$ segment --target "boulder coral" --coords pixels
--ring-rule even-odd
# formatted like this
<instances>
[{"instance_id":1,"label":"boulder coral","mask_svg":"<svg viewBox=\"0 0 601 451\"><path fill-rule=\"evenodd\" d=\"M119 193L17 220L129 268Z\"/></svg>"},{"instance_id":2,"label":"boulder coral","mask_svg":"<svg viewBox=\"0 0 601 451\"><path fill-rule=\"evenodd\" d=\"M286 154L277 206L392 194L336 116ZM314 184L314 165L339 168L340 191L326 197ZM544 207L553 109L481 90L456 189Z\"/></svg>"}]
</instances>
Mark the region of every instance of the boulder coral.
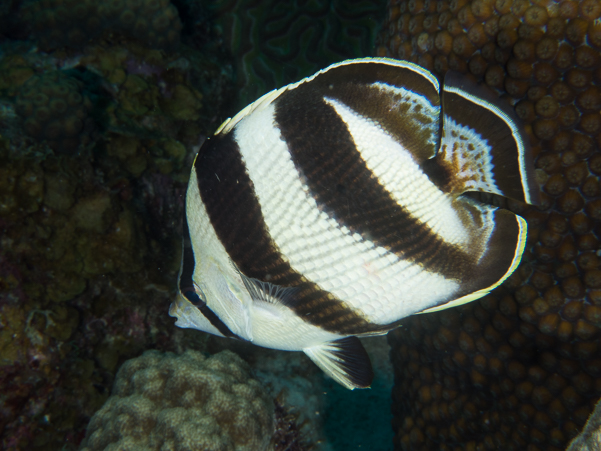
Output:
<instances>
[{"instance_id":1,"label":"boulder coral","mask_svg":"<svg viewBox=\"0 0 601 451\"><path fill-rule=\"evenodd\" d=\"M598 355L601 326L601 267L599 257L601 230L601 156L601 4L598 0L570 1L482 0L420 1L390 1L387 19L380 38L379 54L415 61L443 78L448 69L455 70L495 90L512 105L523 122L535 155L537 174L542 190L542 205L538 208L498 199L494 200L528 219L529 243L521 265L503 287L481 300L454 310L405 320L404 327L391 334L396 383L393 395L397 449L498 449L561 450L582 429L601 393L601 360Z\"/></svg>"},{"instance_id":2,"label":"boulder coral","mask_svg":"<svg viewBox=\"0 0 601 451\"><path fill-rule=\"evenodd\" d=\"M147 351L140 357L128 360L120 369L116 377L112 395L92 419L80 451L110 450L114 449L175 450L201 449L208 451L214 450L261 451L267 449L275 429L275 404L259 383L251 377L249 366L235 354L228 350L207 358L198 352L189 350L180 355L155 351Z\"/></svg>"}]
</instances>

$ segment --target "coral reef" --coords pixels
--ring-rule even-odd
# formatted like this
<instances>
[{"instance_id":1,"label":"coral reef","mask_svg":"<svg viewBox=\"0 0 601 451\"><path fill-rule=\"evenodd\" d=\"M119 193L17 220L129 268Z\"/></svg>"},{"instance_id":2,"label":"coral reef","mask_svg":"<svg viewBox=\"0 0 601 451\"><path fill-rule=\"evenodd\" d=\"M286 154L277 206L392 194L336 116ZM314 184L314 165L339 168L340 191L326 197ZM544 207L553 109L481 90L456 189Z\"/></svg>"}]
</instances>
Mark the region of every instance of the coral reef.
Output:
<instances>
[{"instance_id":1,"label":"coral reef","mask_svg":"<svg viewBox=\"0 0 601 451\"><path fill-rule=\"evenodd\" d=\"M27 134L39 141L46 141L50 147L59 152L74 152L81 144L85 145L90 142L96 127L94 120L90 116L92 105L90 99L83 91L81 82L60 71L54 71L32 76L21 86L16 101L16 112L24 121L24 129Z\"/></svg>"},{"instance_id":2,"label":"coral reef","mask_svg":"<svg viewBox=\"0 0 601 451\"><path fill-rule=\"evenodd\" d=\"M34 70L28 63L25 58L16 54L15 54L2 58L0 68L0 91L8 91L7 93L12 96L16 95L21 86L35 74Z\"/></svg>"},{"instance_id":3,"label":"coral reef","mask_svg":"<svg viewBox=\"0 0 601 451\"><path fill-rule=\"evenodd\" d=\"M542 188L542 206L530 208L513 201L493 200L528 219L529 227L528 247L520 267L504 286L482 300L451 311L408 319L390 336L396 370L394 395L396 449L535 449L562 450L585 423L601 393L601 360L598 353L601 325L600 218L599 152L601 145L600 87L601 83L601 3L597 1L523 1L454 0L450 1L392 1L380 40L379 54L412 60L442 76L451 68L499 91L523 121L536 158L537 175Z\"/></svg>"},{"instance_id":4,"label":"coral reef","mask_svg":"<svg viewBox=\"0 0 601 451\"><path fill-rule=\"evenodd\" d=\"M117 158L99 154L92 160L89 155L25 156L10 158L14 151L3 149L0 153L2 178L0 198L3 255L0 264L0 363L3 375L0 380L3 411L1 440L4 449L53 449L57 442L67 440L77 443L79 432L104 399L119 360L137 354L149 343L167 341L170 322L163 317L169 302L169 291L160 285L177 272L177 222L156 223L151 231L144 226L142 214L154 204L170 206L163 212L176 215L182 209L177 200L184 190L183 183L171 179L159 173L153 164L137 179L130 175ZM149 193L149 180L158 179Z\"/></svg>"},{"instance_id":5,"label":"coral reef","mask_svg":"<svg viewBox=\"0 0 601 451\"><path fill-rule=\"evenodd\" d=\"M100 40L77 51L61 49L48 53L37 52L31 42L7 43L0 53L0 311L0 448L8 450L75 450L83 438L86 423L106 399L119 363L150 348L182 351L192 346L202 349L204 340L175 329L167 313L180 261L183 200L191 158L206 135L222 120L220 111L231 95L232 75L217 62L213 54L187 48L169 54L141 46L139 42L124 40L122 45L111 45L109 40ZM75 115L84 112L96 125L94 132L84 125L67 153L66 142L54 142L45 135L32 137L26 133L28 119L36 120L42 130L55 120L62 132ZM80 103L61 114L36 114L40 107L49 110L72 96ZM91 111L86 99L94 103Z\"/></svg>"},{"instance_id":6,"label":"coral reef","mask_svg":"<svg viewBox=\"0 0 601 451\"><path fill-rule=\"evenodd\" d=\"M325 404L323 395L324 389L324 379L320 371L303 353L285 352L257 347L251 343L208 335L206 347L207 351L214 354L226 349L244 357L252 368L255 376L269 392L276 402L276 414L277 426L274 436L275 449L285 449L288 444L305 449L309 449L311 443L325 442L324 419ZM321 443L320 450L329 451L327 445Z\"/></svg>"},{"instance_id":7,"label":"coral reef","mask_svg":"<svg viewBox=\"0 0 601 451\"><path fill-rule=\"evenodd\" d=\"M265 451L274 432L274 403L257 381L251 377L249 365L229 350L207 358L198 352L189 350L179 356L169 353L163 354L157 351L146 351L142 356L125 362L117 374L112 394L102 408L93 416L88 428L80 451L108 450L112 449L177 450L202 449L207 451L214 450Z\"/></svg>"},{"instance_id":8,"label":"coral reef","mask_svg":"<svg viewBox=\"0 0 601 451\"><path fill-rule=\"evenodd\" d=\"M571 442L566 451L593 451L601 449L601 400L589 418L582 432Z\"/></svg>"},{"instance_id":9,"label":"coral reef","mask_svg":"<svg viewBox=\"0 0 601 451\"><path fill-rule=\"evenodd\" d=\"M48 50L66 46L78 49L97 37L118 35L135 40L149 48L172 50L178 47L180 37L181 23L176 8L167 0L118 0L100 3L94 0L31 0L22 7L23 21L30 26L42 49Z\"/></svg>"}]
</instances>

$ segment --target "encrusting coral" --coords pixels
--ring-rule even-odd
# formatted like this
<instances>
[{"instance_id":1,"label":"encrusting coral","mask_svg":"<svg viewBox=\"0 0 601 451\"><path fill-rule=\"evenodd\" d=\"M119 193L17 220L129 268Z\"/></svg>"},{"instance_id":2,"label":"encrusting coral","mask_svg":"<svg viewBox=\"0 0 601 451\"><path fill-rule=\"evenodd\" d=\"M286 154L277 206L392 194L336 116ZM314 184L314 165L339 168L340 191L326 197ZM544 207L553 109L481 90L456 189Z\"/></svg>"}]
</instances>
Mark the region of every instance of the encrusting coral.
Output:
<instances>
[{"instance_id":1,"label":"encrusting coral","mask_svg":"<svg viewBox=\"0 0 601 451\"><path fill-rule=\"evenodd\" d=\"M172 297L170 289L180 264L182 207L191 156L207 134L213 130L232 91L231 71L225 70L210 47L197 50L182 48L182 53L144 48L138 40L104 38L76 50L62 48L48 53L31 50L32 41L6 46L0 58L0 226L2 238L0 263L0 448L8 450L51 450L80 444L89 419L106 399L119 364L149 348L180 352L203 341L182 339L187 333L175 329L166 312ZM33 118L43 131L55 120L62 131L82 110L88 115L77 138L80 144L74 148L62 138L56 142L44 135L28 136L27 120ZM65 87L80 103L61 114L54 111L46 119L52 105L69 99L60 92ZM39 98L43 114L35 116L38 107L23 95L33 88L44 95ZM88 118L96 123L96 133L85 128ZM88 110L87 96L92 100L93 110Z\"/></svg>"},{"instance_id":2,"label":"encrusting coral","mask_svg":"<svg viewBox=\"0 0 601 451\"><path fill-rule=\"evenodd\" d=\"M32 76L21 86L16 101L16 112L24 121L23 127L27 134L39 141L46 141L51 148L61 152L75 152L80 144L87 144L96 127L95 122L90 116L93 107L89 98L83 91L82 83L76 79L60 71L54 71Z\"/></svg>"},{"instance_id":3,"label":"encrusting coral","mask_svg":"<svg viewBox=\"0 0 601 451\"><path fill-rule=\"evenodd\" d=\"M167 0L116 0L104 2L93 0L33 0L23 5L23 17L26 23L31 25L33 33L44 50L66 46L78 48L93 39L106 35L116 34L133 39L150 48L171 50L178 46L182 26L176 8Z\"/></svg>"},{"instance_id":4,"label":"encrusting coral","mask_svg":"<svg viewBox=\"0 0 601 451\"><path fill-rule=\"evenodd\" d=\"M601 364L599 340L601 328L601 270L599 256L601 232L601 156L601 3L597 0L571 1L479 0L425 1L391 1L378 54L415 61L442 77L451 68L496 90L512 105L522 120L532 145L542 196L541 207L527 207L514 201L494 200L529 220L529 241L521 266L502 287L480 301L453 310L407 319L401 328L391 334L397 381L393 392L397 449L498 449L561 450L581 430L601 393Z\"/></svg>"},{"instance_id":5,"label":"encrusting coral","mask_svg":"<svg viewBox=\"0 0 601 451\"><path fill-rule=\"evenodd\" d=\"M120 369L116 377L112 395L92 419L88 427L81 451L126 449L131 450L184 450L201 449L205 451L264 451L268 447L275 430L275 407L273 401L258 382L251 377L248 364L231 351L224 351L207 359L199 352L189 350L181 355L148 350L140 357L128 360Z\"/></svg>"}]
</instances>

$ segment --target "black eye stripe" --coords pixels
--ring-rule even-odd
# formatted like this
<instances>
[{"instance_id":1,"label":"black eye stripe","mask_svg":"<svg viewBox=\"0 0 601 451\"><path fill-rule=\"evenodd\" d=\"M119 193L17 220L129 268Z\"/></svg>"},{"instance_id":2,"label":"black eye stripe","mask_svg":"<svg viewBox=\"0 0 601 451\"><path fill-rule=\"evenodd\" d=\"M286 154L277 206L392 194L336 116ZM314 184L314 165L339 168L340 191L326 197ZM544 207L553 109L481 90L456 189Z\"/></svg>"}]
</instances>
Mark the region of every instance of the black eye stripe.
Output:
<instances>
[{"instance_id":1,"label":"black eye stripe","mask_svg":"<svg viewBox=\"0 0 601 451\"><path fill-rule=\"evenodd\" d=\"M192 304L198 307L202 305L206 305L206 304L203 299L201 299L192 287L190 287L186 289L182 289L181 291L185 298L189 300Z\"/></svg>"},{"instance_id":2,"label":"black eye stripe","mask_svg":"<svg viewBox=\"0 0 601 451\"><path fill-rule=\"evenodd\" d=\"M193 288L186 291L182 291L183 296L191 302L195 306L196 306L203 315L221 334L227 337L241 339L237 335L232 332L227 326L206 304L198 295Z\"/></svg>"},{"instance_id":3,"label":"black eye stripe","mask_svg":"<svg viewBox=\"0 0 601 451\"><path fill-rule=\"evenodd\" d=\"M190 238L189 230L186 213L186 206L184 203L183 240L183 246L182 267L179 282L179 290L182 295L199 310L212 325L223 335L227 337L241 339L237 335L232 332L228 327L206 304L205 300L201 299L196 291L193 279L195 264L195 260Z\"/></svg>"},{"instance_id":4,"label":"black eye stripe","mask_svg":"<svg viewBox=\"0 0 601 451\"><path fill-rule=\"evenodd\" d=\"M197 306L200 311L215 328L218 329L221 334L229 338L234 338L242 340L240 337L233 333L223 321L203 302L200 306Z\"/></svg>"},{"instance_id":5,"label":"black eye stripe","mask_svg":"<svg viewBox=\"0 0 601 451\"><path fill-rule=\"evenodd\" d=\"M193 280L193 274L195 266L195 262L194 255L191 243L189 230L186 213L186 201L184 201L184 218L182 235L183 233L183 250L181 272L179 282L179 288L180 292L185 293L189 291L195 292Z\"/></svg>"}]
</instances>

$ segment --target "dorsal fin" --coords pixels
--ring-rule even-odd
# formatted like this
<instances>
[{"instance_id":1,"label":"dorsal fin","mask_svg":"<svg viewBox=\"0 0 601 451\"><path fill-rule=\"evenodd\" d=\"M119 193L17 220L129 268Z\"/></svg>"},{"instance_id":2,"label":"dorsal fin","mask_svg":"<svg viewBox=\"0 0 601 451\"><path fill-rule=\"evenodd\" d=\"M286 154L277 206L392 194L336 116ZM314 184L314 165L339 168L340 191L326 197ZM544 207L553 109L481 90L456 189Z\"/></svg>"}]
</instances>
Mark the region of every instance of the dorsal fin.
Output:
<instances>
[{"instance_id":1,"label":"dorsal fin","mask_svg":"<svg viewBox=\"0 0 601 451\"><path fill-rule=\"evenodd\" d=\"M442 91L442 105L443 127L440 151L436 158L429 162L425 169L445 191L460 194L467 191L479 191L492 193L511 198L531 204L539 204L539 192L534 173L534 168L527 136L521 129L518 118L510 106L505 104L485 88L480 86L458 73L450 71L446 75Z\"/></svg>"},{"instance_id":2,"label":"dorsal fin","mask_svg":"<svg viewBox=\"0 0 601 451\"><path fill-rule=\"evenodd\" d=\"M378 125L407 151L418 164L435 156L438 150L440 141L440 83L430 72L411 62L386 59L369 59L348 60L331 66L313 81L312 88L320 91L327 104L333 101L340 102L363 117Z\"/></svg>"}]
</instances>

